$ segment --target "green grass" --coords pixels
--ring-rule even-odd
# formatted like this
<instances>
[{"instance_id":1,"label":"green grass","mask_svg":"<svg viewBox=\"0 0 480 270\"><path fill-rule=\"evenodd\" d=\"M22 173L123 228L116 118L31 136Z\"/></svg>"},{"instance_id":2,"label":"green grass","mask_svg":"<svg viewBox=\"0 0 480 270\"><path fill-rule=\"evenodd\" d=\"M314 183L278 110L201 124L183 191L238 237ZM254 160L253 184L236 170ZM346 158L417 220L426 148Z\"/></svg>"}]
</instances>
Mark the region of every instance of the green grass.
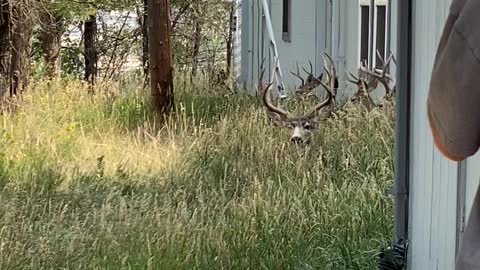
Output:
<instances>
[{"instance_id":1,"label":"green grass","mask_svg":"<svg viewBox=\"0 0 480 270\"><path fill-rule=\"evenodd\" d=\"M178 111L167 119L158 119L151 111L148 95L137 89L134 83L118 85L103 85L98 89L102 94L92 97L86 94L86 86L79 82L67 81L55 83L38 82L21 103L17 111L0 115L0 269L376 269L378 249L389 243L393 227L392 199L384 195L393 182L393 116L389 113L364 113L358 109L352 109L324 122L312 145L306 148L289 145L289 131L270 126L258 98L217 94L202 81L193 86L177 80L176 107Z\"/></svg>"}]
</instances>

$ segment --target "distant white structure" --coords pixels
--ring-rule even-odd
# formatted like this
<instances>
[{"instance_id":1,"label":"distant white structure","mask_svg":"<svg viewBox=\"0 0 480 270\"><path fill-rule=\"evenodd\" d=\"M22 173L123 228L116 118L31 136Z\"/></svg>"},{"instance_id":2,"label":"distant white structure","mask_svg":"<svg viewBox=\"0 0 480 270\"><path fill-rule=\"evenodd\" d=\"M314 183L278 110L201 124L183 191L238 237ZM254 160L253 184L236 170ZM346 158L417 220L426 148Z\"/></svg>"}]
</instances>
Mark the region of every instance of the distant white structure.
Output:
<instances>
[{"instance_id":1,"label":"distant white structure","mask_svg":"<svg viewBox=\"0 0 480 270\"><path fill-rule=\"evenodd\" d=\"M118 29L123 26L124 31L130 31L139 27L137 14L133 11L99 11L97 15L97 26L99 30L102 26L102 25L110 29L114 28ZM62 46L67 46L66 37L72 42L79 44L82 40L83 29L83 25L75 26L70 24L66 31L66 34L62 42ZM127 58L122 60L122 66L119 71L127 71L137 69L141 67L140 56L129 54ZM106 69L108 64L108 59L99 59L98 68L99 73Z\"/></svg>"},{"instance_id":2,"label":"distant white structure","mask_svg":"<svg viewBox=\"0 0 480 270\"><path fill-rule=\"evenodd\" d=\"M242 0L232 0L234 3L234 9L232 30L233 36L233 45L232 62L231 73L234 78L238 77L241 71L241 58L242 44L241 40L242 30Z\"/></svg>"}]
</instances>

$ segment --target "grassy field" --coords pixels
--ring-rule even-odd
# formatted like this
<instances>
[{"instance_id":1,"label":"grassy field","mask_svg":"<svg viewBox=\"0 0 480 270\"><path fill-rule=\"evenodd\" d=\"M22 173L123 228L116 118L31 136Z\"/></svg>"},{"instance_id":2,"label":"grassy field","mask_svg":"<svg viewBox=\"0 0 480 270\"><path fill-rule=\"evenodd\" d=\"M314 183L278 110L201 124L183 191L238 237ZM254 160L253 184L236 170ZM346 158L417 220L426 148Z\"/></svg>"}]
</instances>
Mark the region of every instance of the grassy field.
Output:
<instances>
[{"instance_id":1,"label":"grassy field","mask_svg":"<svg viewBox=\"0 0 480 270\"><path fill-rule=\"evenodd\" d=\"M217 94L204 83L192 85L177 80L176 113L167 119L157 119L151 112L148 97L131 83L100 86L101 91L108 89L109 95L88 96L84 84L73 81L54 83L40 82L25 96L17 110L0 116L0 269L376 269L378 250L390 242L393 224L392 199L384 194L393 182L394 116L387 114L367 114L355 109L340 114L337 119L325 121L312 146L306 148L289 145L289 131L273 127L268 123L258 98Z\"/></svg>"}]
</instances>

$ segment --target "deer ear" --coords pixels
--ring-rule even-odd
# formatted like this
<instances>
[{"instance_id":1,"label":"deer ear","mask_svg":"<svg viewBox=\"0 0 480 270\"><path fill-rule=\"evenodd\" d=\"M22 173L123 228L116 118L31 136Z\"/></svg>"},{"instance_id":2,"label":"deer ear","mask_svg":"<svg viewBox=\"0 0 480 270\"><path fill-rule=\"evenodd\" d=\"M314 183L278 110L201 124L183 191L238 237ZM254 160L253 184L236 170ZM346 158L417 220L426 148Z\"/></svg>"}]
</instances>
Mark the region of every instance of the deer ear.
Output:
<instances>
[{"instance_id":1,"label":"deer ear","mask_svg":"<svg viewBox=\"0 0 480 270\"><path fill-rule=\"evenodd\" d=\"M280 127L290 127L291 123L289 119L284 116L281 115L271 111L267 111L267 115L269 119L275 126Z\"/></svg>"}]
</instances>

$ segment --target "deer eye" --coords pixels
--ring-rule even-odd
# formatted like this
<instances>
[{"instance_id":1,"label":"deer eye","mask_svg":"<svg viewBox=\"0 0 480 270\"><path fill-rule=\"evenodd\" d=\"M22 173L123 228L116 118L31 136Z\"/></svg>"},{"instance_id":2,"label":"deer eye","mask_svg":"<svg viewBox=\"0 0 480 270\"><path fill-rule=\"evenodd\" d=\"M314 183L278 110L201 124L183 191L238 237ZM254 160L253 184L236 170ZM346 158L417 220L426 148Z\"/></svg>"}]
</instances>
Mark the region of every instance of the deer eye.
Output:
<instances>
[{"instance_id":1,"label":"deer eye","mask_svg":"<svg viewBox=\"0 0 480 270\"><path fill-rule=\"evenodd\" d=\"M306 123L303 125L304 129L309 130L311 127L312 126L308 123Z\"/></svg>"}]
</instances>

